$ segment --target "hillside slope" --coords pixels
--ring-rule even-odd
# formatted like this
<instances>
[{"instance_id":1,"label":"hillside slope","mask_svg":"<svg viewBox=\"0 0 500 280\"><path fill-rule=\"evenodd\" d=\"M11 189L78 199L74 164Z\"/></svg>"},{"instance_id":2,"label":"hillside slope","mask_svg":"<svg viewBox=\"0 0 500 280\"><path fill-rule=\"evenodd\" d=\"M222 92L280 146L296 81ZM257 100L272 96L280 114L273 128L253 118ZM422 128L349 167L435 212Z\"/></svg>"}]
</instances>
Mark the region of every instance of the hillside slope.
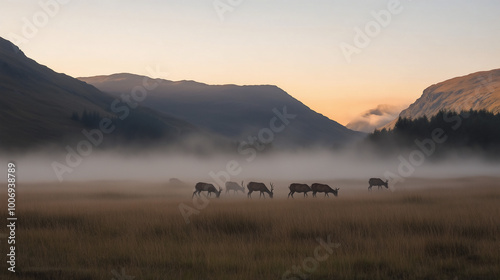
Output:
<instances>
[{"instance_id":1,"label":"hillside slope","mask_svg":"<svg viewBox=\"0 0 500 280\"><path fill-rule=\"evenodd\" d=\"M20 50L10 42L0 38L0 149L7 150L14 148L25 148L50 144L55 144L59 147L64 148L64 143L68 143L74 140L82 139L82 129L89 127L82 123L71 118L75 114L82 116L84 111L91 112L100 117L107 117L113 120L117 120L119 116L110 108L116 98L102 92L93 86L64 74L57 73L29 58ZM111 145L129 140L133 142L139 139L155 137L159 139L175 141L176 136L199 132L196 127L186 122L158 112L140 106L130 111L129 117L120 123L115 123L117 128L110 137ZM124 102L119 105L124 107Z\"/></svg>"},{"instance_id":2,"label":"hillside slope","mask_svg":"<svg viewBox=\"0 0 500 280\"><path fill-rule=\"evenodd\" d=\"M494 69L496 70L478 72L464 76L451 79L431 86L424 90L423 95L407 108L400 113L400 117L413 119L424 116L431 117L435 115L441 110L457 111L468 110L484 110L495 113L500 113L500 69ZM395 120L383 127L388 128L393 128L397 120Z\"/></svg>"},{"instance_id":3,"label":"hillside slope","mask_svg":"<svg viewBox=\"0 0 500 280\"><path fill-rule=\"evenodd\" d=\"M26 146L36 142L43 142L60 140L69 134L76 134L80 129L70 118L73 111L82 112L84 109L106 115L105 106L111 102L113 98L103 94L95 88L89 85L65 75L57 73L46 67L26 57L24 53L8 41L0 38L0 128L1 134L0 143L1 147L18 146Z\"/></svg>"},{"instance_id":4,"label":"hillside slope","mask_svg":"<svg viewBox=\"0 0 500 280\"><path fill-rule=\"evenodd\" d=\"M280 112L295 115L285 129L274 135L273 145L284 146L290 145L295 146L325 145L330 146L341 145L362 137L364 134L350 130L336 122L322 115L315 112L276 86L266 85L256 86L210 85L189 81L181 81L177 82L162 80L160 86L149 93L143 105L187 121L210 131L235 140L247 140L249 136L257 136L261 130L270 127L270 121L276 117L276 109ZM95 86L101 90L114 96L118 96L125 92L130 92L134 85L140 84L144 77L130 74L114 74L116 75L78 78Z\"/></svg>"}]
</instances>

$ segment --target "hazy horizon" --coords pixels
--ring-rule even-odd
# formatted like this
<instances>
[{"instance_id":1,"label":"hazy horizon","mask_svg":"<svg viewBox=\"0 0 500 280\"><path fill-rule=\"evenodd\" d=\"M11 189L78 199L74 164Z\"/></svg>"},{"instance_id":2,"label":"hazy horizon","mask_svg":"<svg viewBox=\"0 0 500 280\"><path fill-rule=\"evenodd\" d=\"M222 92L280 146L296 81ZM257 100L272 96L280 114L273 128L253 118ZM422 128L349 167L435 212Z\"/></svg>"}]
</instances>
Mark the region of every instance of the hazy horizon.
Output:
<instances>
[{"instance_id":1,"label":"hazy horizon","mask_svg":"<svg viewBox=\"0 0 500 280\"><path fill-rule=\"evenodd\" d=\"M48 0L39 2L29 1L2 1L0 36L12 41L20 47L26 55L55 70L76 77L103 75L126 72L148 76L147 67L159 67L164 74L161 78L172 80L193 80L209 84L232 84L245 85L272 84L278 86L314 110L344 125L381 104L406 106L415 101L426 87L450 78L500 67L500 39L496 36L500 22L498 14L500 3L496 1L469 2L464 0L451 3L408 1L318 1L306 4L300 1L233 1L233 6L224 6L225 1L64 1ZM357 28L372 32L365 45L356 44ZM347 44L358 50L347 58L341 48Z\"/></svg>"},{"instance_id":2,"label":"hazy horizon","mask_svg":"<svg viewBox=\"0 0 500 280\"><path fill-rule=\"evenodd\" d=\"M60 182L113 180L155 182L167 182L173 178L179 179L194 187L195 181L218 183L223 187L225 181L248 182L252 180L263 181L293 181L313 183L317 181L348 180L364 180L371 177L387 177L392 182L404 187L405 180L412 178L450 178L492 176L496 178L500 162L483 159L479 156L460 159L453 156L437 158L430 157L419 164L415 164L413 158L407 158L410 151L401 153L399 157L393 156L386 158L369 151L359 152L359 147L335 151L319 148L312 148L294 151L283 151L258 153L253 157L236 153L216 153L209 155L200 155L192 151L178 151L166 149L121 150L95 151L89 156L83 156L78 160L68 153L51 151L43 149L13 156L4 153L0 164L6 166L10 158L15 158L15 162L19 169L19 178L24 182ZM230 163L234 172L227 169ZM59 163L58 168L54 168L54 163ZM6 176L1 173L0 180ZM57 172L61 175L59 179Z\"/></svg>"}]
</instances>

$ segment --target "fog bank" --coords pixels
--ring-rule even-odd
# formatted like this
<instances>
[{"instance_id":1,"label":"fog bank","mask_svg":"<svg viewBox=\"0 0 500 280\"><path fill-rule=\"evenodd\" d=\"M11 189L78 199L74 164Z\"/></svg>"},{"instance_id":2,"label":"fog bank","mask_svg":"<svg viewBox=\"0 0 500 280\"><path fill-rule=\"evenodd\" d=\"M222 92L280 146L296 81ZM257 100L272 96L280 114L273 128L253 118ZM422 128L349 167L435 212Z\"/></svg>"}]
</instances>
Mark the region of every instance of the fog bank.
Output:
<instances>
[{"instance_id":1,"label":"fog bank","mask_svg":"<svg viewBox=\"0 0 500 280\"><path fill-rule=\"evenodd\" d=\"M77 162L67 161L67 155L45 155L41 153L18 156L2 156L0 163L5 171L0 174L1 181L6 181L6 170L8 161L14 161L17 166L17 182L47 182L72 181L123 180L161 182L168 182L172 177L187 182L202 181L206 182L243 181L293 181L309 183L320 181L351 179L367 179L373 177L386 178L388 174L393 174L387 178L392 181L395 175L404 178L414 177L427 178L448 178L474 176L499 176L500 163L488 163L479 159L461 160L445 160L435 163L429 161L417 162L401 157L381 159L374 156L355 156L351 153L315 150L290 153L272 153L252 155L223 155L202 157L188 154L164 153L154 153L126 155L110 152L95 152Z\"/></svg>"}]
</instances>

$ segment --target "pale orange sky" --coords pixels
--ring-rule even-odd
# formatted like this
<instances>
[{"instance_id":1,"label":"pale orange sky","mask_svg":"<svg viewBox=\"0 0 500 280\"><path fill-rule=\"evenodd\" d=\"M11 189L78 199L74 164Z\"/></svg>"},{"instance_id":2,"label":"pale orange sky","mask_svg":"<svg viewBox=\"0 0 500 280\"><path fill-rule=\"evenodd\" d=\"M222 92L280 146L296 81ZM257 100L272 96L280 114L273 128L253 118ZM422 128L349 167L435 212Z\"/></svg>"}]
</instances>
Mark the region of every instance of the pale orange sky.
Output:
<instances>
[{"instance_id":1,"label":"pale orange sky","mask_svg":"<svg viewBox=\"0 0 500 280\"><path fill-rule=\"evenodd\" d=\"M355 28L363 28L377 22L373 14L388 10L388 4L396 0L352 1L246 0L222 14L223 21L213 6L214 0L207 0L83 1L74 0L51 7L41 7L38 1L3 1L0 13L0 36L13 41L30 57L55 70L76 77L126 72L148 75L147 67L159 68L168 73L159 77L174 80L194 80L210 84L270 84L277 85L313 109L345 125L363 112L380 104L407 105L416 100L427 86L454 77L478 71L500 68L500 1L399 1L398 12L371 38L369 45L359 48L361 53L352 55L349 63L339 46L343 43L355 46ZM27 28L32 23L37 32Z\"/></svg>"}]
</instances>

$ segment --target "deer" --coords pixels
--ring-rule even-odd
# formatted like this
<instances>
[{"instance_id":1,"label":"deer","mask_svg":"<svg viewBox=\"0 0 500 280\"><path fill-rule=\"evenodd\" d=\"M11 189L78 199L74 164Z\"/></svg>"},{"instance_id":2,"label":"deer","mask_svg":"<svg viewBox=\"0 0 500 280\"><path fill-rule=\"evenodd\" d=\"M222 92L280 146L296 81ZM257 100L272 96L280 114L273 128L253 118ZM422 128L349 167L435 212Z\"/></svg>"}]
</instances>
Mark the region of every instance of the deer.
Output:
<instances>
[{"instance_id":1,"label":"deer","mask_svg":"<svg viewBox=\"0 0 500 280\"><path fill-rule=\"evenodd\" d=\"M217 198L219 198L222 191L222 190L219 186L219 190L216 189L213 184L203 183L204 182L200 182L195 185L195 190L192 196L193 198L196 193L199 197L200 195L200 193L205 191L208 192L208 195L211 195L211 193L215 193Z\"/></svg>"},{"instance_id":2,"label":"deer","mask_svg":"<svg viewBox=\"0 0 500 280\"><path fill-rule=\"evenodd\" d=\"M265 193L268 193L271 199L272 197L273 199L273 192L274 188L272 183L270 183L271 188L270 192L269 190L264 183L252 182L251 182L247 184L247 187L249 191L247 197L250 198L251 198L251 193L255 191L259 191L260 193L259 199L263 194L264 196L265 199Z\"/></svg>"},{"instance_id":3,"label":"deer","mask_svg":"<svg viewBox=\"0 0 500 280\"><path fill-rule=\"evenodd\" d=\"M225 183L226 191L225 193L227 194L230 190L233 190L235 194L236 193L239 191L243 192L243 193L245 192L244 183L242 180L241 185L241 186L234 182L233 182L230 181Z\"/></svg>"},{"instance_id":4,"label":"deer","mask_svg":"<svg viewBox=\"0 0 500 280\"><path fill-rule=\"evenodd\" d=\"M378 186L378 189L382 188L384 185L388 190L388 180L385 181L385 182L379 178L370 178L369 181L369 185L368 190L371 191L373 185L374 186Z\"/></svg>"},{"instance_id":5,"label":"deer","mask_svg":"<svg viewBox=\"0 0 500 280\"><path fill-rule=\"evenodd\" d=\"M321 192L319 193L324 193L326 194L324 195L329 197L329 193L333 193L336 198L338 195L339 188L333 189L328 185L325 184L315 183L311 185L311 188L313 193L313 197L316 197L316 193Z\"/></svg>"},{"instance_id":6,"label":"deer","mask_svg":"<svg viewBox=\"0 0 500 280\"><path fill-rule=\"evenodd\" d=\"M306 184L293 183L289 186L290 192L288 195L288 199L291 195L292 198L294 198L293 195L295 192L300 193L304 193L304 197L308 197L307 192L309 192L313 190Z\"/></svg>"}]
</instances>

